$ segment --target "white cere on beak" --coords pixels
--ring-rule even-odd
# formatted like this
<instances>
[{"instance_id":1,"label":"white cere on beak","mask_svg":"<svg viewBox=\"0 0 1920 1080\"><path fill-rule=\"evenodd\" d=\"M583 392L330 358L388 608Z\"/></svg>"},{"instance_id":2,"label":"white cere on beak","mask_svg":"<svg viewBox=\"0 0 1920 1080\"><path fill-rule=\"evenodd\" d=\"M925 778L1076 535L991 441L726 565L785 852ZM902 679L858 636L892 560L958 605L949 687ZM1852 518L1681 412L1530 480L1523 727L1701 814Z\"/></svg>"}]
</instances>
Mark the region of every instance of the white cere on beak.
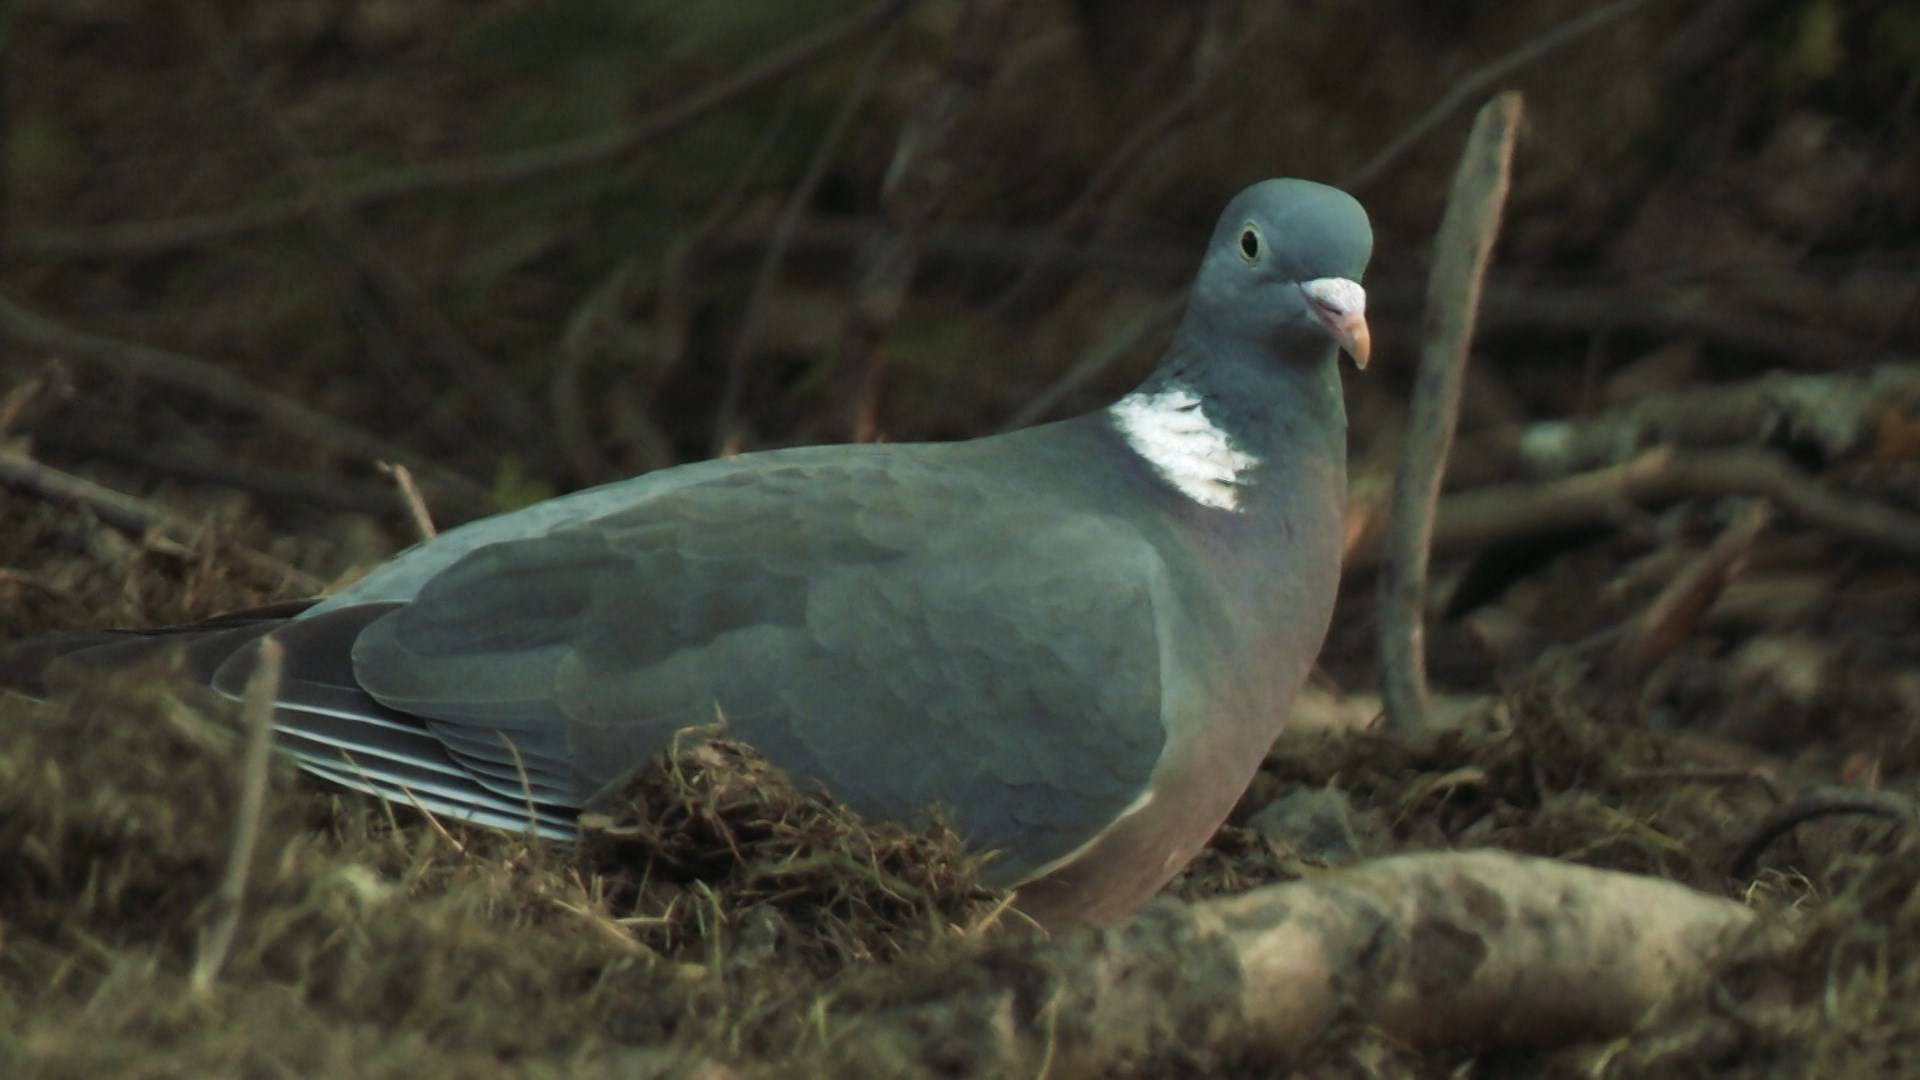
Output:
<instances>
[{"instance_id":1,"label":"white cere on beak","mask_svg":"<svg viewBox=\"0 0 1920 1080\"><path fill-rule=\"evenodd\" d=\"M1364 288L1356 282L1345 278L1321 278L1301 283L1301 289L1317 307L1327 311L1357 317L1365 317L1366 295Z\"/></svg>"},{"instance_id":2,"label":"white cere on beak","mask_svg":"<svg viewBox=\"0 0 1920 1080\"><path fill-rule=\"evenodd\" d=\"M1301 283L1300 287L1317 316L1343 350L1351 356L1358 368L1365 369L1370 356L1370 332L1365 319L1366 292L1357 282L1344 278L1321 278Z\"/></svg>"}]
</instances>

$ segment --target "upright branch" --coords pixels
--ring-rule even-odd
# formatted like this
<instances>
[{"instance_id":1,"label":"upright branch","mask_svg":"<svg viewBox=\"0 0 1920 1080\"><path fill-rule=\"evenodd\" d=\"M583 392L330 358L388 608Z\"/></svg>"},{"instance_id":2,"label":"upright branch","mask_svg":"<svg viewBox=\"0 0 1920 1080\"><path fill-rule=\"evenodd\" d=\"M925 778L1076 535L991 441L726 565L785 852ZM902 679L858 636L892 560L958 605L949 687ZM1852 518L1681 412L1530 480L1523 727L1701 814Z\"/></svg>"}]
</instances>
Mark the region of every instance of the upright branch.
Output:
<instances>
[{"instance_id":1,"label":"upright branch","mask_svg":"<svg viewBox=\"0 0 1920 1080\"><path fill-rule=\"evenodd\" d=\"M238 928L249 873L265 807L272 742L274 702L280 690L284 660L284 646L270 637L260 641L258 663L243 691L241 710L246 732L228 860L213 904L211 925L201 941L191 976L191 985L200 995L210 990L226 960Z\"/></svg>"},{"instance_id":2,"label":"upright branch","mask_svg":"<svg viewBox=\"0 0 1920 1080\"><path fill-rule=\"evenodd\" d=\"M1455 177L1437 238L1427 297L1422 354L1411 405L1407 436L1396 478L1389 528L1387 565L1380 582L1380 640L1384 700L1389 725L1406 733L1427 728L1428 702L1424 655L1424 602L1431 541L1442 476L1456 426L1461 388L1483 281L1509 186L1512 151L1523 106L1520 94L1509 91L1493 99L1479 112Z\"/></svg>"}]
</instances>

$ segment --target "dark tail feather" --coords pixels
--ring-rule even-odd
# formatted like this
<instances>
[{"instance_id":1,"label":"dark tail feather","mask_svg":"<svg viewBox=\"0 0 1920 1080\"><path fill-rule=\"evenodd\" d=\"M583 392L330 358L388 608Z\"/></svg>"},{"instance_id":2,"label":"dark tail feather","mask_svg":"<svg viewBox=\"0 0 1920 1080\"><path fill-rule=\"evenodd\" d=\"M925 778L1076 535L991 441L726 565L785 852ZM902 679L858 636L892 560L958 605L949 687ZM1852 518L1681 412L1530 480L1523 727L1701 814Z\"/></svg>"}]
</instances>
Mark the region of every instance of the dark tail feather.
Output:
<instances>
[{"instance_id":1,"label":"dark tail feather","mask_svg":"<svg viewBox=\"0 0 1920 1080\"><path fill-rule=\"evenodd\" d=\"M134 630L85 631L55 635L0 645L0 689L10 689L34 697L44 697L51 689L115 670L161 661L173 652L183 657L186 675L198 682L210 683L215 669L235 652L313 604L312 600L297 600L232 612L198 623Z\"/></svg>"},{"instance_id":2,"label":"dark tail feather","mask_svg":"<svg viewBox=\"0 0 1920 1080\"><path fill-rule=\"evenodd\" d=\"M130 644L149 644L152 640L135 632L117 631L94 631L63 634L0 645L0 689L12 690L33 697L44 697L49 689L51 671L64 660L89 654L97 650L112 650Z\"/></svg>"}]
</instances>

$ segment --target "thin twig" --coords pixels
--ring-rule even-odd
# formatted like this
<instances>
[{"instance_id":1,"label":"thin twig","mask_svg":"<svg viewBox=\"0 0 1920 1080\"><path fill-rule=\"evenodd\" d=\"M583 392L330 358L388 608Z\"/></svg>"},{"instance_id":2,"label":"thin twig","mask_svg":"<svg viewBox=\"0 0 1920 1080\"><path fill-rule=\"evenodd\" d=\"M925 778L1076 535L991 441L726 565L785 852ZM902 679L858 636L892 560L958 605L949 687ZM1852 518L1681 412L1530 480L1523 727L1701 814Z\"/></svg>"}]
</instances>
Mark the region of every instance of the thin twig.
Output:
<instances>
[{"instance_id":1,"label":"thin twig","mask_svg":"<svg viewBox=\"0 0 1920 1080\"><path fill-rule=\"evenodd\" d=\"M1204 86L1195 84L1146 119L1107 158L1062 213L1057 215L1017 277L985 309L990 317L1000 317L1020 303L1039 279L1052 268L1059 253L1068 247L1068 236L1086 217L1103 204L1110 189L1116 187L1166 134L1186 119L1203 99Z\"/></svg>"},{"instance_id":2,"label":"thin twig","mask_svg":"<svg viewBox=\"0 0 1920 1080\"><path fill-rule=\"evenodd\" d=\"M1597 329L1627 329L1659 335L1697 337L1707 343L1776 358L1799 367L1818 362L1839 368L1916 363L1920 354L1864 334L1841 333L1838 325L1822 325L1819 319L1788 318L1767 310L1764 296L1748 296L1736 285L1730 296L1727 288L1559 287L1502 283L1488 290L1484 304L1486 325L1521 331L1589 331ZM1844 302L1837 289L1809 281L1801 298L1811 306L1829 298L1835 304Z\"/></svg>"},{"instance_id":3,"label":"thin twig","mask_svg":"<svg viewBox=\"0 0 1920 1080\"><path fill-rule=\"evenodd\" d=\"M920 263L925 233L948 192L955 168L949 144L956 129L972 110L1006 52L1005 37L1013 5L1009 0L968 0L959 18L938 86L923 98L900 129L879 197L891 228L878 240L861 248L859 277L844 325L833 381L838 414L836 435L853 442L870 442L879 435L879 401L886 360L883 342L907 304Z\"/></svg>"},{"instance_id":4,"label":"thin twig","mask_svg":"<svg viewBox=\"0 0 1920 1080\"><path fill-rule=\"evenodd\" d=\"M259 640L257 663L243 690L241 712L246 731L237 802L233 816L233 830L226 866L216 893L208 933L201 939L190 982L196 995L208 993L226 961L241 918L248 877L264 813L270 766L274 708L280 690L285 648L271 636Z\"/></svg>"},{"instance_id":5,"label":"thin twig","mask_svg":"<svg viewBox=\"0 0 1920 1080\"><path fill-rule=\"evenodd\" d=\"M802 68L835 48L895 22L915 0L879 0L869 8L807 34L729 76L702 87L630 123L530 149L493 156L460 159L395 170L337 188L332 194L337 206L358 207L449 190L517 183L559 171L595 165L622 155L682 129L716 109ZM237 234L284 226L306 217L314 208L306 198L291 198L223 212L103 227L21 230L14 243L14 253L40 258L92 258L110 255L134 255L221 242Z\"/></svg>"},{"instance_id":6,"label":"thin twig","mask_svg":"<svg viewBox=\"0 0 1920 1080\"><path fill-rule=\"evenodd\" d=\"M1180 95L1146 118L1103 161L1065 210L1054 219L1014 281L985 308L990 317L1002 317L1024 298L1069 247L1068 237L1084 220L1112 198L1152 150L1161 145L1166 136L1188 120L1205 99L1220 72L1241 70L1237 63L1260 40L1262 26L1244 26L1229 49L1212 48L1204 29L1195 48L1193 72ZM1205 14L1217 17L1217 8Z\"/></svg>"},{"instance_id":7,"label":"thin twig","mask_svg":"<svg viewBox=\"0 0 1920 1080\"><path fill-rule=\"evenodd\" d=\"M1388 725L1406 734L1427 729L1429 717L1424 651L1424 607L1428 566L1441 480L1453 438L1481 288L1510 183L1511 159L1522 109L1520 94L1510 91L1491 100L1478 114L1452 187L1436 241L1426 307L1426 331L1393 498L1387 566L1379 583L1379 625L1384 701Z\"/></svg>"},{"instance_id":8,"label":"thin twig","mask_svg":"<svg viewBox=\"0 0 1920 1080\"><path fill-rule=\"evenodd\" d=\"M1156 303L1149 304L1139 309L1055 382L1023 403L1021 407L1002 427L1003 431L1027 427L1045 417L1066 398L1103 373L1145 341L1165 331L1180 316L1188 301L1188 291L1181 290Z\"/></svg>"},{"instance_id":9,"label":"thin twig","mask_svg":"<svg viewBox=\"0 0 1920 1080\"><path fill-rule=\"evenodd\" d=\"M411 450L310 409L291 398L258 387L220 367L186 354L99 336L65 326L0 295L0 336L24 347L57 354L177 388L260 419L283 431L366 462L383 459L405 461L465 508L491 508L493 501L487 490L466 477L425 460Z\"/></svg>"},{"instance_id":10,"label":"thin twig","mask_svg":"<svg viewBox=\"0 0 1920 1080\"><path fill-rule=\"evenodd\" d=\"M736 218L756 179L784 139L797 95L790 87L781 93L756 143L729 176L727 186L693 227L671 239L660 256L653 281L654 311L652 327L621 334L630 297L644 291L636 259L624 260L573 309L559 342L560 360L549 388L549 404L559 445L583 484L590 485L608 480L609 465L589 424L585 379L590 366L603 352L614 351L628 364L627 395L605 406L619 441L628 445L624 472L645 472L675 464L672 444L654 413L650 399L662 378L681 368L692 345L694 306L691 278L695 264L715 238Z\"/></svg>"},{"instance_id":11,"label":"thin twig","mask_svg":"<svg viewBox=\"0 0 1920 1080\"><path fill-rule=\"evenodd\" d=\"M408 336L445 369L453 386L471 390L481 406L521 450L540 449L540 420L523 395L489 358L467 343L415 282L379 245L336 194L309 152L268 101L257 80L248 77L219 18L206 1L190 5L190 15L204 48L228 89L252 118L265 144L294 170L312 206L308 219L319 242L337 253L379 300L384 315L409 331Z\"/></svg>"},{"instance_id":12,"label":"thin twig","mask_svg":"<svg viewBox=\"0 0 1920 1080\"><path fill-rule=\"evenodd\" d=\"M122 493L46 465L18 452L0 450L0 482L34 493L52 501L83 506L108 524L137 535L153 531L169 532L186 528L184 520L171 512L139 498Z\"/></svg>"},{"instance_id":13,"label":"thin twig","mask_svg":"<svg viewBox=\"0 0 1920 1080\"><path fill-rule=\"evenodd\" d=\"M1786 6L1783 0L1714 0L1696 5L1697 9L1685 23L1667 36L1652 65L1653 75L1671 91L1673 83L1706 69L1715 61L1751 40L1757 24L1772 9Z\"/></svg>"},{"instance_id":14,"label":"thin twig","mask_svg":"<svg viewBox=\"0 0 1920 1080\"><path fill-rule=\"evenodd\" d=\"M26 490L51 501L82 506L109 524L141 537L157 537L177 550L189 550L196 546L200 531L184 517L162 507L46 465L18 452L0 450L0 484ZM324 589L324 582L274 557L241 545L228 543L222 549L247 568L276 583L288 585L304 593L316 594Z\"/></svg>"},{"instance_id":15,"label":"thin twig","mask_svg":"<svg viewBox=\"0 0 1920 1080\"><path fill-rule=\"evenodd\" d=\"M382 461L376 463L376 467L392 479L399 495L402 506L414 528L418 541L432 540L438 532L426 504L409 469L404 465Z\"/></svg>"},{"instance_id":16,"label":"thin twig","mask_svg":"<svg viewBox=\"0 0 1920 1080\"><path fill-rule=\"evenodd\" d=\"M1339 184L1350 190L1364 188L1457 110L1479 98L1514 73L1647 4L1649 0L1618 0L1614 3L1578 16L1488 62L1461 79L1437 102Z\"/></svg>"},{"instance_id":17,"label":"thin twig","mask_svg":"<svg viewBox=\"0 0 1920 1080\"><path fill-rule=\"evenodd\" d=\"M1736 517L1704 552L1689 563L1654 599L1621 639L1615 654L1619 666L1626 670L1644 670L1670 655L1690 633L1730 581L1740 572L1754 543L1773 517L1768 503L1763 500L1754 503Z\"/></svg>"},{"instance_id":18,"label":"thin twig","mask_svg":"<svg viewBox=\"0 0 1920 1080\"><path fill-rule=\"evenodd\" d=\"M114 415L111 428L79 423L47 425L33 433L36 447L126 464L154 476L168 476L246 491L280 503L376 515L389 514L393 508L390 485L368 480L337 477L309 468L290 468L270 465L225 452L216 446L149 445L116 438L110 433L126 420ZM89 409L81 418L97 415Z\"/></svg>"},{"instance_id":19,"label":"thin twig","mask_svg":"<svg viewBox=\"0 0 1920 1080\"><path fill-rule=\"evenodd\" d=\"M56 357L43 364L40 370L10 388L0 399L0 439L4 438L21 426L21 421L53 405L70 399L74 394L70 376L62 362Z\"/></svg>"},{"instance_id":20,"label":"thin twig","mask_svg":"<svg viewBox=\"0 0 1920 1080\"><path fill-rule=\"evenodd\" d=\"M1730 864L1729 875L1735 878L1750 878L1760 857L1772 843L1801 824L1819 817L1846 814L1870 815L1884 818L1898 825L1909 826L1915 822L1915 805L1908 799L1892 792L1820 787L1769 814L1742 844Z\"/></svg>"},{"instance_id":21,"label":"thin twig","mask_svg":"<svg viewBox=\"0 0 1920 1080\"><path fill-rule=\"evenodd\" d=\"M1610 781L1616 788L1649 785L1686 785L1732 786L1746 784L1761 788L1773 802L1778 803L1785 798L1778 781L1764 769L1756 767L1734 768L1703 768L1676 766L1672 767L1641 767L1625 769Z\"/></svg>"},{"instance_id":22,"label":"thin twig","mask_svg":"<svg viewBox=\"0 0 1920 1080\"><path fill-rule=\"evenodd\" d=\"M714 425L714 453L725 453L739 441L739 406L765 306L778 280L793 236L834 160L855 116L868 101L880 66L890 54L903 21L892 23L868 56L816 148L796 189L792 192L763 257L756 280L741 315L727 363L726 378Z\"/></svg>"}]
</instances>

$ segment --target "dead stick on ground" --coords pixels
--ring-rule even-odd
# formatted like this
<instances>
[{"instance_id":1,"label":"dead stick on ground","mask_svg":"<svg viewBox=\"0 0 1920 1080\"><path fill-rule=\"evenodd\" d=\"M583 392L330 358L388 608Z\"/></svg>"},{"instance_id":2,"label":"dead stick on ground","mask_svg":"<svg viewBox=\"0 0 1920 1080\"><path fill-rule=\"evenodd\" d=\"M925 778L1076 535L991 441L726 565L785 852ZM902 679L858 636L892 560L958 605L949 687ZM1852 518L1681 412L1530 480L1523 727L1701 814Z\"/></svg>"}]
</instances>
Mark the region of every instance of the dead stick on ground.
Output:
<instances>
[{"instance_id":1,"label":"dead stick on ground","mask_svg":"<svg viewBox=\"0 0 1920 1080\"><path fill-rule=\"evenodd\" d=\"M964 1052L966 1071L983 1075L1028 1075L1050 1058L1053 1078L1096 1076L1205 1049L1228 1057L1288 1058L1346 1023L1372 1026L1393 1040L1425 1047L1553 1046L1623 1035L1658 1005L1701 992L1730 937L1754 920L1745 906L1667 881L1505 853L1486 851L1394 856L1237 896L1187 905L1161 902L1116 928L997 953L963 978L947 972L923 993L902 992L908 1004L855 1017L840 1042L848 1055L870 1054L890 1064ZM855 1076L873 1062L852 1061L842 1071Z\"/></svg>"},{"instance_id":2,"label":"dead stick on ground","mask_svg":"<svg viewBox=\"0 0 1920 1080\"><path fill-rule=\"evenodd\" d=\"M1479 296L1509 186L1512 153L1522 109L1520 94L1511 91L1495 98L1480 110L1455 177L1438 235L1426 303L1425 336L1409 417L1408 433L1396 479L1390 521L1388 564L1380 580L1380 647L1383 672L1383 697L1389 726L1402 732L1417 732L1427 727L1428 709L1424 654L1424 605L1430 546L1441 479L1454 433Z\"/></svg>"},{"instance_id":3,"label":"dead stick on ground","mask_svg":"<svg viewBox=\"0 0 1920 1080\"><path fill-rule=\"evenodd\" d=\"M197 994L207 993L226 961L241 918L247 881L265 807L272 742L274 704L280 689L284 652L282 644L268 636L258 645L258 663L248 680L242 697L242 716L247 731L228 859L214 902L211 925L201 940L190 983Z\"/></svg>"},{"instance_id":4,"label":"dead stick on ground","mask_svg":"<svg viewBox=\"0 0 1920 1080\"><path fill-rule=\"evenodd\" d=\"M437 529L410 471L404 465L382 461L375 464L378 469L393 479L403 507L414 527L418 539L422 541L433 539L437 534Z\"/></svg>"},{"instance_id":5,"label":"dead stick on ground","mask_svg":"<svg viewBox=\"0 0 1920 1080\"><path fill-rule=\"evenodd\" d=\"M191 549L199 539L199 530L187 519L160 506L51 467L16 452L0 451L0 484L26 490L51 501L82 506L115 527L145 537L157 537L180 549ZM263 552L232 543L223 549L255 573L304 593L316 594L326 587L320 580Z\"/></svg>"},{"instance_id":6,"label":"dead stick on ground","mask_svg":"<svg viewBox=\"0 0 1920 1080\"><path fill-rule=\"evenodd\" d=\"M1689 563L1653 600L1622 639L1616 652L1616 663L1624 670L1645 670L1671 654L1688 635L1729 582L1739 574L1755 541L1773 517L1768 503L1760 500L1747 508L1730 523L1708 548Z\"/></svg>"}]
</instances>

